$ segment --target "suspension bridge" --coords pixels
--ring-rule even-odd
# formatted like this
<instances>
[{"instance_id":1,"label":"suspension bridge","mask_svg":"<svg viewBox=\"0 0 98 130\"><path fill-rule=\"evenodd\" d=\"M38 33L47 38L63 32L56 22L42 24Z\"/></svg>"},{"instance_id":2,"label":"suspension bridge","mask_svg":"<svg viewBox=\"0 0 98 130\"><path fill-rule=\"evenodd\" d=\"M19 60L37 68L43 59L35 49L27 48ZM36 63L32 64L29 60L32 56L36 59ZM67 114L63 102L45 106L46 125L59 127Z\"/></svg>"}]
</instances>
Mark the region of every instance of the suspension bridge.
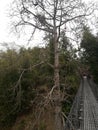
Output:
<instances>
[{"instance_id":1,"label":"suspension bridge","mask_svg":"<svg viewBox=\"0 0 98 130\"><path fill-rule=\"evenodd\" d=\"M71 109L68 117L65 124L65 130L98 130L98 86L92 81L94 80L88 80L86 76L85 76L81 82L80 86L77 93Z\"/></svg>"}]
</instances>

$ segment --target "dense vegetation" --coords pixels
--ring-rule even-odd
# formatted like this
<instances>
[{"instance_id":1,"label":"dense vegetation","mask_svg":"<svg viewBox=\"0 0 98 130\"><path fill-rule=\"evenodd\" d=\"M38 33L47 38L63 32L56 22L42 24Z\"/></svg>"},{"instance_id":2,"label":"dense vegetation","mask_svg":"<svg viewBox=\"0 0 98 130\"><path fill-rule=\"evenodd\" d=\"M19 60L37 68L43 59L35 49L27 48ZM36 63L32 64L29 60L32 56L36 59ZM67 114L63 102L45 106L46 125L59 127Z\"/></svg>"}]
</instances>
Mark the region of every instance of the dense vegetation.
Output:
<instances>
[{"instance_id":1,"label":"dense vegetation","mask_svg":"<svg viewBox=\"0 0 98 130\"><path fill-rule=\"evenodd\" d=\"M28 115L29 113L33 113L32 115L32 119L28 119L33 121L37 118L37 120L39 115L37 115L42 108L46 113L49 107L49 113L51 113L50 109L52 108L53 110L53 101L48 97L53 87L53 80L54 71L53 67L54 59L54 51L52 38L47 42L49 42L46 47L37 47L25 49L26 48L20 48L19 50L11 49L7 49L7 51L1 51L0 54L0 129L1 129L5 128L7 130L8 125L9 127L13 126L17 118L22 116L23 115ZM93 75L94 80L98 83L98 77L97 79L98 71L98 66L97 68L98 60L98 37L93 35L87 27L83 27L83 34L81 42L81 53L81 57L77 57L76 53L76 49L74 49L65 36L62 37L60 43L59 49L60 66L59 65L60 71L60 87L62 94L64 100L62 100L62 111L67 115L69 111L76 92L80 81L79 72L78 72L81 67L82 70L81 66L86 68L90 75ZM45 126L42 121L39 125L35 123L34 129L38 129L42 130L46 129L46 126ZM44 114L44 117L40 114L40 118L46 118L45 120L47 120L47 118ZM24 119L22 122L21 120L21 125L25 124L24 123ZM20 127L21 130L25 128Z\"/></svg>"},{"instance_id":2,"label":"dense vegetation","mask_svg":"<svg viewBox=\"0 0 98 130\"><path fill-rule=\"evenodd\" d=\"M38 107L40 103L45 101L45 96L47 97L48 93L49 93L53 86L53 57L53 53L51 50L53 49L52 44L48 44L46 47L38 48L40 47L28 48L30 49L21 48L20 50L10 49L6 50L8 51L2 52L0 54L0 126L4 127L5 126L10 126L14 123L18 116L20 116L31 111L35 112ZM75 53L75 49L72 49L72 46L64 43L66 41L63 39L61 40L60 49L60 74L61 90L64 95L66 100L64 101L63 102L63 110L67 115L67 111L68 112L74 96L76 92L77 88L79 84L79 80L77 68L77 62ZM42 104L42 108L44 106L43 102Z\"/></svg>"},{"instance_id":3,"label":"dense vegetation","mask_svg":"<svg viewBox=\"0 0 98 130\"><path fill-rule=\"evenodd\" d=\"M1 97L0 102L1 103L0 108L0 125L3 126L12 125L18 117L20 117L26 113L30 112L32 116L30 118L28 124L30 125L26 125L24 120L21 122L22 126L18 128L12 128L15 130L33 130L31 129L38 130L62 130L63 125L65 118L69 111L74 96L76 92L79 85L79 75L78 70L80 70L80 63L79 61L81 57L76 57L76 51L70 43L68 39L76 41L72 37L75 33L79 39L79 33L87 16L91 15L94 10L93 5L86 5L82 0L78 1L78 0L73 1L61 0L45 0L47 1L41 0L23 0L17 1L19 0L14 0L11 6L12 6L10 14L11 18L12 25L18 33L24 30L24 32L31 38L27 41L32 42L33 35L36 30L37 29L44 32L46 40L49 42L45 47L38 48L40 47L31 48L27 49L22 48L18 51L9 49L5 52L1 52L0 57L0 67L1 72L0 79L0 93Z\"/></svg>"},{"instance_id":4,"label":"dense vegetation","mask_svg":"<svg viewBox=\"0 0 98 130\"><path fill-rule=\"evenodd\" d=\"M98 36L96 36L93 34L92 33L89 28L85 26L83 29L83 35L81 43L82 54L81 61L83 65L87 67L90 73L90 75L92 75L95 81L98 83L98 65L97 67L98 63Z\"/></svg>"}]
</instances>

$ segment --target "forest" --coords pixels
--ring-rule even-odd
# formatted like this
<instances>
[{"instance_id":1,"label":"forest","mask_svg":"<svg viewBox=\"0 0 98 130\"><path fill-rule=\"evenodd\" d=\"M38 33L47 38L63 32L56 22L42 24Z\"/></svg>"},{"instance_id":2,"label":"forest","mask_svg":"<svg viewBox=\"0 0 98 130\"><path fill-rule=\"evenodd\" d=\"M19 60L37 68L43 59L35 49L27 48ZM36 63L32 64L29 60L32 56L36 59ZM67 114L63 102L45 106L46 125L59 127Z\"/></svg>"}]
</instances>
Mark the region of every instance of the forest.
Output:
<instances>
[{"instance_id":1,"label":"forest","mask_svg":"<svg viewBox=\"0 0 98 130\"><path fill-rule=\"evenodd\" d=\"M26 48L22 47L18 49L13 49L9 48L0 51L0 130L62 130L63 125L66 120L76 94L79 87L83 72L85 71L93 79L95 83L98 83L98 36L94 34L90 28L90 26L86 24L85 17L91 14L94 8L85 8L86 5L81 3L81 1L65 1L67 2L57 0L53 1L43 0L34 1L24 0L20 0L20 2L16 1L16 3L12 3L17 5L17 12L16 9L12 13L11 17L17 17L17 20L14 19L13 26L16 28L21 30L21 27L29 26L31 28L33 27L30 37L29 41L33 42L32 38L36 28L45 32L44 41L45 46L38 46ZM67 28L64 24L68 25L68 28L72 26L72 30L80 41L78 46L73 45L74 40L66 34ZM47 5L50 5L48 10ZM83 9L85 11L80 11ZM52 8L52 12L50 11ZM41 15L41 11L43 12ZM31 20L34 19L34 21Z\"/></svg>"},{"instance_id":2,"label":"forest","mask_svg":"<svg viewBox=\"0 0 98 130\"><path fill-rule=\"evenodd\" d=\"M35 122L34 129L38 129L37 126L41 130L42 130L46 129L46 125L44 121L44 120L48 120L46 116L43 114L48 113L53 113L52 108L53 106L54 108L54 103L50 97L48 97L50 92L51 92L53 85L53 67L52 65L54 60L53 51L52 41L51 40L47 46L43 48L43 47L39 48L39 47L30 48L26 49L27 48L21 48L18 50L12 49L8 49L5 51L1 51L0 54L0 109L0 124L1 128L0 129L8 129L12 127L16 121L20 119L20 121L17 127L18 128L13 128L13 130L24 130L26 126L26 123L31 122ZM67 37L62 37L62 39L60 45L60 80L60 88L62 92L62 95L64 99L62 102L62 110L67 116L73 101L73 99L76 93L79 86L81 77L80 70L84 67L89 68L90 73L93 75L95 81L98 82L98 77L97 79L98 71L97 63L98 59L98 46L97 48L98 41L98 37L93 35L87 27L84 27L83 36L81 42L81 48L79 48L84 50L82 51L73 49L72 44L71 46L66 38ZM82 53L80 57L76 55L77 50L79 52L77 53ZM31 123L29 127L27 130L32 128L32 127ZM38 126L37 124L40 120L40 118L42 119ZM37 122L35 119L38 117ZM50 119L52 118L54 117L50 117ZM24 115L25 118L23 118ZM28 119L26 119L27 116Z\"/></svg>"}]
</instances>

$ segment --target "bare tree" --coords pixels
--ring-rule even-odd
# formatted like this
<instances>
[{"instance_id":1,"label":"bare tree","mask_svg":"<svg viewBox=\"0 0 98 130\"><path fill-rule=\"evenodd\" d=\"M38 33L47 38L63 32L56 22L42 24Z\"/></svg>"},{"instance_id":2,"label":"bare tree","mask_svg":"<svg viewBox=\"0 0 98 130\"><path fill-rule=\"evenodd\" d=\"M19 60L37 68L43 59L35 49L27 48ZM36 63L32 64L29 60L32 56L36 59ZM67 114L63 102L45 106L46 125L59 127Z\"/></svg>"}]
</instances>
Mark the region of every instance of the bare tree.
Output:
<instances>
[{"instance_id":1,"label":"bare tree","mask_svg":"<svg viewBox=\"0 0 98 130\"><path fill-rule=\"evenodd\" d=\"M52 94L53 94L53 98L55 105L55 130L62 130L61 111L62 107L61 106L61 96L60 87L59 68L59 43L60 37L62 30L65 31L67 31L67 27L68 28L73 25L74 22L75 24L80 22L81 23L85 17L90 15L92 12L92 8L90 7L85 7L85 4L81 1L83 0L15 0L13 4L14 5L15 5L12 13L12 17L14 17L14 21L13 23L15 28L17 29L21 29L21 27L24 27L29 26L32 28L32 32L31 37L32 37L35 31L35 29L38 29L50 34L53 36L54 52L54 84ZM74 26L73 27L74 29Z\"/></svg>"}]
</instances>

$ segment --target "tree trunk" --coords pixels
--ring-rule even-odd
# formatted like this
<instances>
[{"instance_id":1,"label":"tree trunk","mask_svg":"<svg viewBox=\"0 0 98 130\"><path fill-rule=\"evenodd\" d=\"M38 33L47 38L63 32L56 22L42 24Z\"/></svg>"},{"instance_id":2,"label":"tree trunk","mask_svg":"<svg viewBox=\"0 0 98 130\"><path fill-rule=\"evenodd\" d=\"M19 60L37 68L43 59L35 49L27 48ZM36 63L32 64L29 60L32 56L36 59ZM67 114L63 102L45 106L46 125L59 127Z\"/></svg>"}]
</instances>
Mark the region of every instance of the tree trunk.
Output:
<instances>
[{"instance_id":1,"label":"tree trunk","mask_svg":"<svg viewBox=\"0 0 98 130\"><path fill-rule=\"evenodd\" d=\"M62 130L61 114L61 110L62 108L60 100L61 96L60 91L60 86L59 71L59 50L58 45L57 34L55 30L54 39L54 52L55 50L54 59L54 84L56 89L55 90L55 94L54 92L55 96L54 94L55 100L55 130Z\"/></svg>"}]
</instances>

